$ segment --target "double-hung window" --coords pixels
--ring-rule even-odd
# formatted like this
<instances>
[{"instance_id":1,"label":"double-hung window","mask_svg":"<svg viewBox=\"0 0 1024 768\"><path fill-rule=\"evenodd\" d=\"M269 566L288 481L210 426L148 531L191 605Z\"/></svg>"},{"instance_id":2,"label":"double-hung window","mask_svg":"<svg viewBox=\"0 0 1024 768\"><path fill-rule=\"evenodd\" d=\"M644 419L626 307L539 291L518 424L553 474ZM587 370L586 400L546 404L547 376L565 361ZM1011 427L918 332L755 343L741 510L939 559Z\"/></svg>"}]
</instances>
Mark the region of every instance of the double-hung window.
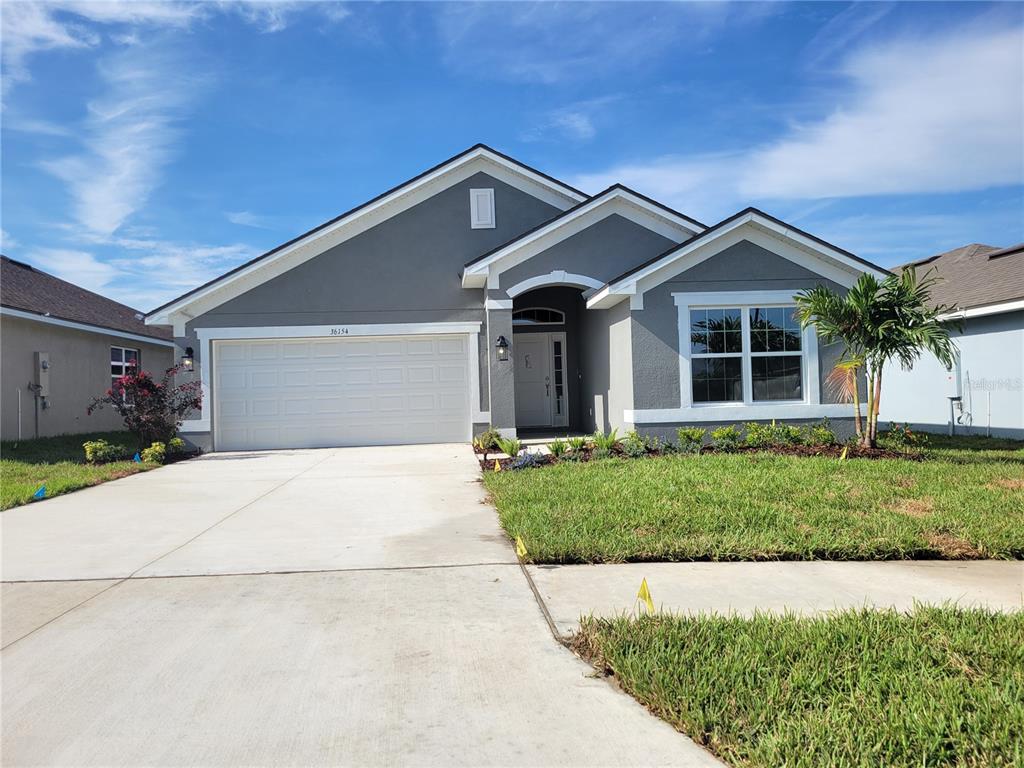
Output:
<instances>
[{"instance_id":1,"label":"double-hung window","mask_svg":"<svg viewBox=\"0 0 1024 768\"><path fill-rule=\"evenodd\" d=\"M689 375L687 384L692 405L794 403L807 402L808 343L792 305L760 303L702 306L696 302L701 296L679 294L676 301L680 306L680 331L689 336L680 340L684 344L681 364Z\"/></svg>"},{"instance_id":2,"label":"double-hung window","mask_svg":"<svg viewBox=\"0 0 1024 768\"><path fill-rule=\"evenodd\" d=\"M111 378L112 384L116 384L119 378L130 373L137 371L140 363L140 351L136 349L113 346L110 349ZM133 401L129 400L127 402L131 403Z\"/></svg>"}]
</instances>

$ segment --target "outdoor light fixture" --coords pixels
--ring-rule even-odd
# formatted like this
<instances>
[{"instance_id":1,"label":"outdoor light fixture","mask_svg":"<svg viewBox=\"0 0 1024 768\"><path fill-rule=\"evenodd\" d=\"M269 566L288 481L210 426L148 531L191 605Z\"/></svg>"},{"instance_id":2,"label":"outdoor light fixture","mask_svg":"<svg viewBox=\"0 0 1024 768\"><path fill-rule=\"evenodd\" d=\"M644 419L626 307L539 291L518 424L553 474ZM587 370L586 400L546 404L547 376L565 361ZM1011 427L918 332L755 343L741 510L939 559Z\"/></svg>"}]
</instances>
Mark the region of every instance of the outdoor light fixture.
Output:
<instances>
[{"instance_id":1,"label":"outdoor light fixture","mask_svg":"<svg viewBox=\"0 0 1024 768\"><path fill-rule=\"evenodd\" d=\"M496 351L496 357L499 362L507 362L509 359L509 348L510 344L504 335L500 335L497 340L495 345Z\"/></svg>"},{"instance_id":2,"label":"outdoor light fixture","mask_svg":"<svg viewBox=\"0 0 1024 768\"><path fill-rule=\"evenodd\" d=\"M181 364L186 371L193 371L194 367L193 347L187 347L184 355L181 359Z\"/></svg>"}]
</instances>

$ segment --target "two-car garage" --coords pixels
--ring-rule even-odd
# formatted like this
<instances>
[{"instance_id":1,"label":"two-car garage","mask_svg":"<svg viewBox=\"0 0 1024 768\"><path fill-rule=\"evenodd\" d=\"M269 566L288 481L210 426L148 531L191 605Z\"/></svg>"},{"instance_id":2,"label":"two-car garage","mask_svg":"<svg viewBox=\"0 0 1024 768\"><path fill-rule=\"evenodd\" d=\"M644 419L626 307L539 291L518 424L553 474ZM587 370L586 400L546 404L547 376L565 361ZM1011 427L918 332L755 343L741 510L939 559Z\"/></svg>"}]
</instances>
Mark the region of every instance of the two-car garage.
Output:
<instances>
[{"instance_id":1,"label":"two-car garage","mask_svg":"<svg viewBox=\"0 0 1024 768\"><path fill-rule=\"evenodd\" d=\"M213 419L215 450L233 450L466 441L470 430L470 336L465 334L349 336L307 338L221 339L212 341Z\"/></svg>"}]
</instances>

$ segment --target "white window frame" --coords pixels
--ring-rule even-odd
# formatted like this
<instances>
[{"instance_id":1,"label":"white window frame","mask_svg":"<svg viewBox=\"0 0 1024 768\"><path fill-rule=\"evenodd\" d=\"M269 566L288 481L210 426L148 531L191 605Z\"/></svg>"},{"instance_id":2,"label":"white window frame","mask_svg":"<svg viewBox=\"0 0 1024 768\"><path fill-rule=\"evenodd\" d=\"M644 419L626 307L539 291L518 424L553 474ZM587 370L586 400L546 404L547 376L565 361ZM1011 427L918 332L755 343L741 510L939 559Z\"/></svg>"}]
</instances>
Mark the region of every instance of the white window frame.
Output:
<instances>
[{"instance_id":1,"label":"white window frame","mask_svg":"<svg viewBox=\"0 0 1024 768\"><path fill-rule=\"evenodd\" d=\"M544 326L561 325L565 325L565 312L554 308L538 306L531 306L529 307L523 307L519 309L514 309L512 313L512 326L524 328ZM535 322L531 321L525 322L521 321L517 323L516 318L517 313L532 310L542 310L555 313L562 318L556 321Z\"/></svg>"},{"instance_id":2,"label":"white window frame","mask_svg":"<svg viewBox=\"0 0 1024 768\"><path fill-rule=\"evenodd\" d=\"M471 229L492 229L496 227L495 214L494 188L473 188L469 190L470 195Z\"/></svg>"},{"instance_id":3,"label":"white window frame","mask_svg":"<svg viewBox=\"0 0 1024 768\"><path fill-rule=\"evenodd\" d=\"M125 352L135 352L135 365L131 368L135 371L141 370L141 350L137 348L124 347L117 345L110 345L110 352L117 350L121 350L121 361L117 362L112 359L112 354L108 354L110 366L120 365L121 370L121 374L117 375L110 373L111 391L116 381L127 374L131 370L125 361ZM133 403L125 399L125 406L133 406Z\"/></svg>"},{"instance_id":4,"label":"white window frame","mask_svg":"<svg viewBox=\"0 0 1024 768\"><path fill-rule=\"evenodd\" d=\"M679 349L680 406L675 408L626 410L624 414L624 421L635 424L647 424L685 422L736 422L750 420L789 419L815 419L827 417L853 417L853 406L845 403L833 404L821 402L818 341L813 325L802 331L803 379L804 399L797 401L754 401L749 353L749 309L754 307L793 306L794 291L748 291L734 292L672 293L677 309ZM742 310L744 342L743 384L744 402L702 403L695 404L692 399L689 309L702 308L737 308Z\"/></svg>"}]
</instances>

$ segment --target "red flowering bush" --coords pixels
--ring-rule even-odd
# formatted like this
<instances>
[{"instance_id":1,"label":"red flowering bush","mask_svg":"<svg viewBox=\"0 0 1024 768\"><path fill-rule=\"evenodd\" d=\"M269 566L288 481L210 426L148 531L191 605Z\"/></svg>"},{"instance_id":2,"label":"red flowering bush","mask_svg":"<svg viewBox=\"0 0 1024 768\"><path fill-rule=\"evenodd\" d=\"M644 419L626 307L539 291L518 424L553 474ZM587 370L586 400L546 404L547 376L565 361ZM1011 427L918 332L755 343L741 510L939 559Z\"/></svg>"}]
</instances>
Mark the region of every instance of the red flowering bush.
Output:
<instances>
[{"instance_id":1,"label":"red flowering bush","mask_svg":"<svg viewBox=\"0 0 1024 768\"><path fill-rule=\"evenodd\" d=\"M164 374L162 380L157 383L147 371L132 372L116 380L103 396L95 398L86 410L89 415L95 410L111 407L123 418L126 429L137 437L140 445L149 445L154 442L166 442L175 436L185 416L191 412L200 408L202 403L201 385L198 380L175 385L172 378L183 368L179 366L168 369Z\"/></svg>"}]
</instances>

